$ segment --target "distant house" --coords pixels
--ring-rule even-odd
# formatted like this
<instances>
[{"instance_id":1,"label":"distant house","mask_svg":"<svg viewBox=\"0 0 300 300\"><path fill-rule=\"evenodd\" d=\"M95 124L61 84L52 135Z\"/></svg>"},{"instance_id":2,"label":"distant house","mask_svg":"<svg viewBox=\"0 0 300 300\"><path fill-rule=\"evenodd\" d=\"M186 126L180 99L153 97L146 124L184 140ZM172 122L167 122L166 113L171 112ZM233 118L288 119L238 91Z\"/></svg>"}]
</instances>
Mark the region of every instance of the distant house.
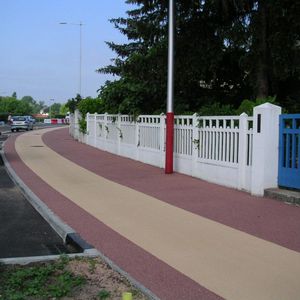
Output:
<instances>
[{"instance_id":1,"label":"distant house","mask_svg":"<svg viewBox=\"0 0 300 300\"><path fill-rule=\"evenodd\" d=\"M44 119L48 118L48 113L40 113L38 114L33 114L32 116L36 119Z\"/></svg>"}]
</instances>

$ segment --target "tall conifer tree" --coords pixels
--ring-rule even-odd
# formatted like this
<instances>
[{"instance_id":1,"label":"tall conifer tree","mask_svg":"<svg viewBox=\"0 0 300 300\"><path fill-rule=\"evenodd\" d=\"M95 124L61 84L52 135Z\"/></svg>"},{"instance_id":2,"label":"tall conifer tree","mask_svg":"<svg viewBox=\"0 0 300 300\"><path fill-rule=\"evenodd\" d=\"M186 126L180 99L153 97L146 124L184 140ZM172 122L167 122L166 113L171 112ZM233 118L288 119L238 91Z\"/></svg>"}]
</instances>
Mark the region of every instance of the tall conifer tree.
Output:
<instances>
[{"instance_id":1,"label":"tall conifer tree","mask_svg":"<svg viewBox=\"0 0 300 300\"><path fill-rule=\"evenodd\" d=\"M299 10L300 0L276 0L270 1L256 0L176 0L175 80L175 113L198 111L201 106L217 102L238 106L243 99L277 95L277 100L288 107L295 107L296 97L300 94L299 43L300 45ZM119 18L111 20L115 27L128 38L128 43L120 45L113 42L106 43L118 55L109 66L99 69L99 72L118 75L117 81L108 82L99 90L108 111L128 113L149 113L165 111L167 75L167 16L168 0L127 0L126 2L135 7L127 12L127 18Z\"/></svg>"}]
</instances>

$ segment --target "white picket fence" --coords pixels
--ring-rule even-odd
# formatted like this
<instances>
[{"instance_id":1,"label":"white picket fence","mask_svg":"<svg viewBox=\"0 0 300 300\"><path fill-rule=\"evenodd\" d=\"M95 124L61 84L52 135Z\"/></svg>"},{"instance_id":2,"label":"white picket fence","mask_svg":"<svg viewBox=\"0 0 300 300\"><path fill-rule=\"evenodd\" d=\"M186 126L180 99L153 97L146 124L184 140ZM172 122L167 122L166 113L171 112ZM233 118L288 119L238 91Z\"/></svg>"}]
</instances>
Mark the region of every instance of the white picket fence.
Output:
<instances>
[{"instance_id":1,"label":"white picket fence","mask_svg":"<svg viewBox=\"0 0 300 300\"><path fill-rule=\"evenodd\" d=\"M209 117L193 115L189 116L175 116L174 135L174 170L178 172L237 189L249 191L253 194L262 195L265 188L277 186L278 132L278 117L282 109L269 103L254 108L254 116L250 117L243 113L239 116L215 116ZM78 122L79 114L77 110L70 120L70 134L80 141L105 151L133 159L159 167L164 168L165 158L166 115L141 115L136 120L130 115L87 114L87 134L83 135L79 131ZM260 182L256 179L260 177Z\"/></svg>"}]
</instances>

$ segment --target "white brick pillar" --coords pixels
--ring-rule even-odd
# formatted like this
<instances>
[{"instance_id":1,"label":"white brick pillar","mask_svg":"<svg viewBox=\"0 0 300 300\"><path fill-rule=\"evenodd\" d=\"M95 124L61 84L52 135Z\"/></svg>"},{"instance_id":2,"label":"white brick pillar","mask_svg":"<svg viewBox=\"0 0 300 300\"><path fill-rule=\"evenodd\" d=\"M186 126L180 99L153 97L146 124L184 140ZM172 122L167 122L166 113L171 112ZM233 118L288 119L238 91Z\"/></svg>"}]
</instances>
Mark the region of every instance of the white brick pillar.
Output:
<instances>
[{"instance_id":1,"label":"white brick pillar","mask_svg":"<svg viewBox=\"0 0 300 300\"><path fill-rule=\"evenodd\" d=\"M265 188L277 187L278 167L278 158L279 136L279 116L281 113L281 107L269 103L265 103L254 108L253 119L253 156L251 182L251 194L256 195L263 196Z\"/></svg>"}]
</instances>

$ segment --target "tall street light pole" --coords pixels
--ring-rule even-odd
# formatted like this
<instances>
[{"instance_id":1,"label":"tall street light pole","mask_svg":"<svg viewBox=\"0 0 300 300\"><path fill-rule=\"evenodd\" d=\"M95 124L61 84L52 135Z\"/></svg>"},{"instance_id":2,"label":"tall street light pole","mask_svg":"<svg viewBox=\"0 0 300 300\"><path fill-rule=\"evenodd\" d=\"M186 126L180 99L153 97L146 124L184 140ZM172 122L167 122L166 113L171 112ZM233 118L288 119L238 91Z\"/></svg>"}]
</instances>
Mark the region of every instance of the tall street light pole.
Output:
<instances>
[{"instance_id":1,"label":"tall street light pole","mask_svg":"<svg viewBox=\"0 0 300 300\"><path fill-rule=\"evenodd\" d=\"M166 136L166 150L165 169L165 173L169 174L173 173L173 155L174 133L174 114L173 107L174 99L173 101L174 95L174 15L175 17L174 11L175 7L174 6L174 0L169 0L168 35L168 76L167 99L167 113Z\"/></svg>"},{"instance_id":2,"label":"tall street light pole","mask_svg":"<svg viewBox=\"0 0 300 300\"><path fill-rule=\"evenodd\" d=\"M49 112L49 116L51 120L52 116L52 106L53 104L51 104L51 101L54 103L54 99L50 99L50 103Z\"/></svg>"},{"instance_id":3,"label":"tall street light pole","mask_svg":"<svg viewBox=\"0 0 300 300\"><path fill-rule=\"evenodd\" d=\"M79 42L79 61L79 87L78 91L79 95L81 95L82 71L82 25L84 25L80 20L80 23L73 23L61 22L58 24L63 25L75 25L79 26L79 39L80 37Z\"/></svg>"}]
</instances>

